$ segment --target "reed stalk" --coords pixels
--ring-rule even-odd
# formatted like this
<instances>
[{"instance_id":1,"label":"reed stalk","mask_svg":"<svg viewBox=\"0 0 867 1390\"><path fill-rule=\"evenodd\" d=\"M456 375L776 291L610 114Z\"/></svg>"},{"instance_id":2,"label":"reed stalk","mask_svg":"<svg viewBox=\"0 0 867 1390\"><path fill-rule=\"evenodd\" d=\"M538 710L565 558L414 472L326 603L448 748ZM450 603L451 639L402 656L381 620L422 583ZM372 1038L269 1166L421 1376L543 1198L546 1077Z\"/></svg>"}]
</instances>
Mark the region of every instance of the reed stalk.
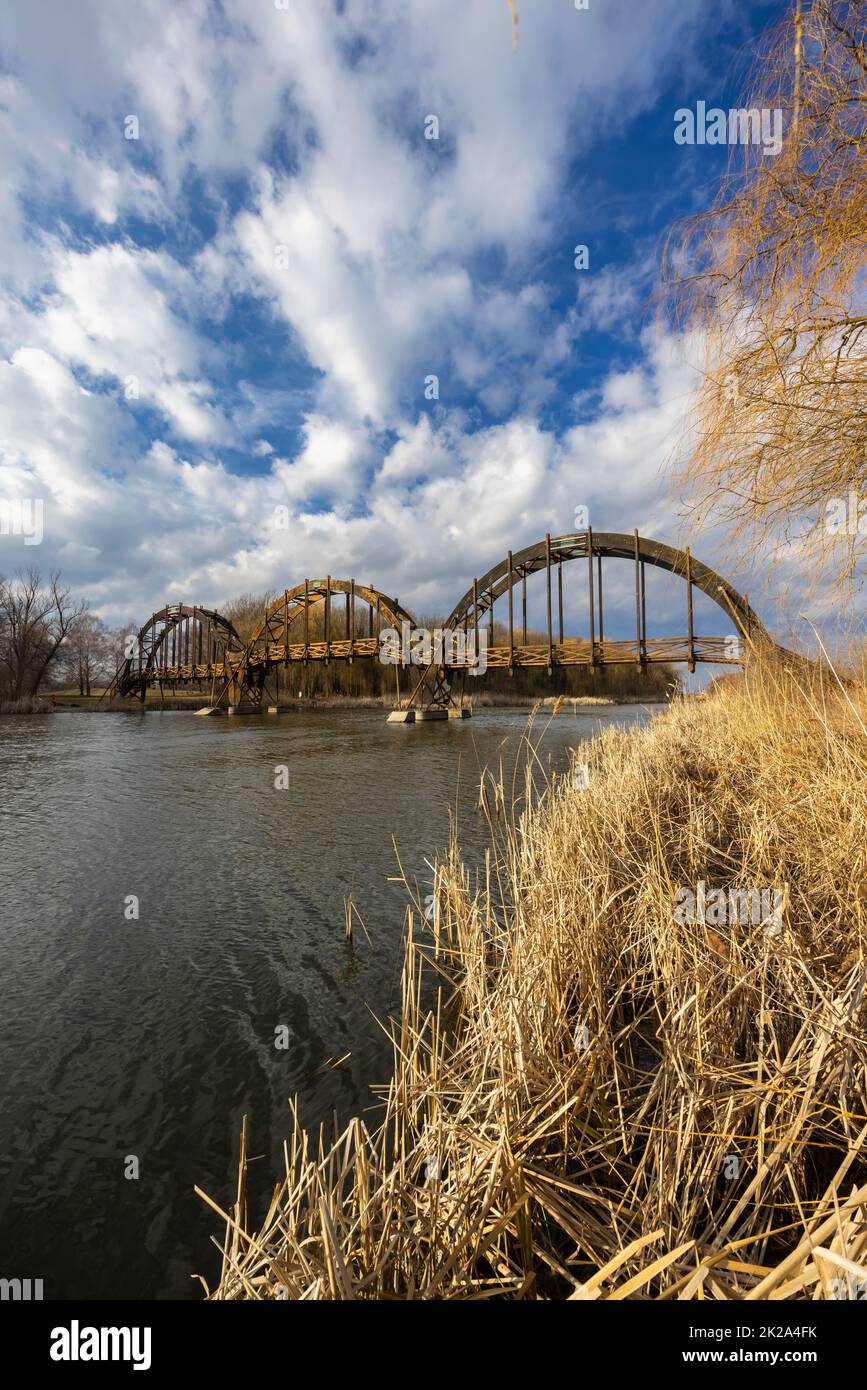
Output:
<instances>
[{"instance_id":1,"label":"reed stalk","mask_svg":"<svg viewBox=\"0 0 867 1390\"><path fill-rule=\"evenodd\" d=\"M414 898L408 911L400 1016L393 1023L394 1067L375 1126L356 1118L331 1141L311 1139L294 1114L282 1179L257 1230L207 1199L226 1224L223 1273L212 1299L819 1299L867 1293L867 1022L865 928L867 924L867 750L865 690L758 660L703 701L677 701L640 731L608 730L575 753L588 778L545 778L535 729L528 732L525 780L520 789L486 775L479 800L490 827L491 849L483 868L471 872L454 839L436 865L432 921ZM786 886L777 922L676 921L677 890L700 883L711 890Z\"/></svg>"}]
</instances>

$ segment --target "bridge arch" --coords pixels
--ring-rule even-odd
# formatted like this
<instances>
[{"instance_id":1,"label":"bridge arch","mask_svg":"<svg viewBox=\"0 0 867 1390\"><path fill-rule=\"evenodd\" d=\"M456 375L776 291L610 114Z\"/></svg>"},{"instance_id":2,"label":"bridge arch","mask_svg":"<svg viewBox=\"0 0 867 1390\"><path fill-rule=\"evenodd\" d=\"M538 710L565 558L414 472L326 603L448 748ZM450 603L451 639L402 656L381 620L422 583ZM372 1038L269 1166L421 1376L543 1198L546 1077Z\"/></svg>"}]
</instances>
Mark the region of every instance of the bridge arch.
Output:
<instances>
[{"instance_id":1,"label":"bridge arch","mask_svg":"<svg viewBox=\"0 0 867 1390\"><path fill-rule=\"evenodd\" d=\"M415 627L414 617L397 600L372 587L348 580L327 576L323 579L306 579L283 593L265 612L242 652L230 654L227 660L228 676L220 698L225 697L231 706L255 705L261 703L265 677L270 666L295 662L345 660L351 663L356 658L375 657L379 647L379 635L383 628L400 629L404 623ZM324 615L323 632L314 636L310 630L310 615L321 606ZM341 605L344 610L342 625L337 614ZM358 611L359 603L362 607L361 622Z\"/></svg>"},{"instance_id":2,"label":"bridge arch","mask_svg":"<svg viewBox=\"0 0 867 1390\"><path fill-rule=\"evenodd\" d=\"M167 605L153 613L130 642L130 648L107 694L139 694L143 700L147 685L155 681L168 683L221 678L229 652L243 652L243 642L230 620L215 610L179 603Z\"/></svg>"},{"instance_id":3,"label":"bridge arch","mask_svg":"<svg viewBox=\"0 0 867 1390\"><path fill-rule=\"evenodd\" d=\"M742 664L745 642L769 637L747 600L720 575L685 551L633 533L597 532L588 530L544 539L507 556L473 584L454 607L445 627L474 632L474 649L478 652L480 635L490 639L485 656L486 666L512 669L527 666L586 665L592 667L615 664L686 663L691 671L697 663ZM647 630L645 587L646 564L672 573L685 580L687 635L682 639L650 637ZM635 575L635 637L626 641L606 639L604 628L602 559L631 560ZM563 564L578 559L587 563L587 639L565 639L563 615ZM528 642L526 584L529 575L546 572L547 641ZM738 640L733 644L730 635L708 637L696 634L693 617L693 589L705 594L723 611ZM442 700L436 682L444 682L445 668L431 665L419 677L406 705L410 708L431 699ZM494 603L506 594L508 601L507 642L495 646ZM516 623L516 591L520 612ZM487 622L488 634L480 631Z\"/></svg>"},{"instance_id":4,"label":"bridge arch","mask_svg":"<svg viewBox=\"0 0 867 1390\"><path fill-rule=\"evenodd\" d=\"M639 598L641 593L640 567L649 564L677 575L712 599L733 620L741 636L760 635L765 631L761 622L744 597L720 575L691 555L690 549L681 550L634 533L595 532L588 531L547 538L508 556L474 583L457 603L448 620L448 626L455 627L479 613L489 611L492 602L531 574L577 559L592 561L607 558L630 559L637 568Z\"/></svg>"}]
</instances>

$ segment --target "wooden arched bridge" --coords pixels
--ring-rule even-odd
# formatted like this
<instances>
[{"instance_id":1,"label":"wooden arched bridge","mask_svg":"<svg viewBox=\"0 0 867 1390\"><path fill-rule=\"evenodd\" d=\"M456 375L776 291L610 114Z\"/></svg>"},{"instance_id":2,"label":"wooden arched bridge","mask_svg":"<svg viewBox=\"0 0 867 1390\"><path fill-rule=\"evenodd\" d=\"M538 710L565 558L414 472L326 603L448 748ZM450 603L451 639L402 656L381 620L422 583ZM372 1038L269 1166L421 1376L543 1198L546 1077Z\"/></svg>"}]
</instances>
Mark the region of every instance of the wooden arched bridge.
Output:
<instances>
[{"instance_id":1,"label":"wooden arched bridge","mask_svg":"<svg viewBox=\"0 0 867 1390\"><path fill-rule=\"evenodd\" d=\"M465 714L465 679L489 669L553 668L578 665L593 668L629 663L643 669L652 664L742 664L748 645L770 637L744 596L689 552L633 534L587 531L552 537L513 553L473 583L436 633L418 628L412 615L394 598L352 579L306 579L285 592L269 607L246 642L223 614L197 606L174 603L151 615L134 639L106 696L144 696L149 686L197 685L210 691L210 709L239 713L271 709L268 672L287 663L378 660L396 666L396 709L390 718L402 721ZM648 633L645 573L648 565L672 573L685 583L684 636L653 637ZM634 570L634 637L616 639L606 636L603 597L604 560L626 561ZM564 569L568 562L583 562L581 624L586 636L564 635ZM540 572L545 574L546 630L530 642L527 621L527 578ZM726 617L725 632L713 636L697 633L694 620L694 590L709 596ZM401 698L398 672L412 672Z\"/></svg>"}]
</instances>

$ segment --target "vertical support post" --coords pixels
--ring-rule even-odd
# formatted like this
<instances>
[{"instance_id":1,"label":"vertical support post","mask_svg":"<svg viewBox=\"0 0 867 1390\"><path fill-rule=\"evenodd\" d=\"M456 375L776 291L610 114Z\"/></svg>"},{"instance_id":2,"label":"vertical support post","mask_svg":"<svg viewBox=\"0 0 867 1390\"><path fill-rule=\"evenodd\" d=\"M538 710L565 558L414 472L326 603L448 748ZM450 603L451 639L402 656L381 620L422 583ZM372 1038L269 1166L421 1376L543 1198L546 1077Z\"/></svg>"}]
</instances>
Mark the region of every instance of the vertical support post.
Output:
<instances>
[{"instance_id":1,"label":"vertical support post","mask_svg":"<svg viewBox=\"0 0 867 1390\"><path fill-rule=\"evenodd\" d=\"M691 568L691 550L687 547L686 554L687 611L688 621L688 672L695 672L694 620L693 607L693 598Z\"/></svg>"},{"instance_id":2,"label":"vertical support post","mask_svg":"<svg viewBox=\"0 0 867 1390\"><path fill-rule=\"evenodd\" d=\"M522 640L525 647L527 644L527 570L526 565L523 567L522 580L523 631Z\"/></svg>"},{"instance_id":3,"label":"vertical support post","mask_svg":"<svg viewBox=\"0 0 867 1390\"><path fill-rule=\"evenodd\" d=\"M600 550L597 556L597 573L599 628L599 643L601 649L604 639L603 616L603 595L602 572L602 554ZM604 663L604 651L601 656Z\"/></svg>"},{"instance_id":4,"label":"vertical support post","mask_svg":"<svg viewBox=\"0 0 867 1390\"><path fill-rule=\"evenodd\" d=\"M513 616L513 579L512 552L508 551L508 558L509 573L508 592L509 666L510 676L513 672L514 666L514 639Z\"/></svg>"},{"instance_id":5,"label":"vertical support post","mask_svg":"<svg viewBox=\"0 0 867 1390\"><path fill-rule=\"evenodd\" d=\"M634 528L635 600L636 624L636 657L638 666L642 667L642 637L641 614L641 583L639 549L639 541L637 528Z\"/></svg>"},{"instance_id":6,"label":"vertical support post","mask_svg":"<svg viewBox=\"0 0 867 1390\"><path fill-rule=\"evenodd\" d=\"M349 657L349 663L352 664L354 652L355 628L355 581L353 577L350 581L350 593L348 597Z\"/></svg>"},{"instance_id":7,"label":"vertical support post","mask_svg":"<svg viewBox=\"0 0 867 1390\"><path fill-rule=\"evenodd\" d=\"M749 605L749 595L745 594L744 598L746 607L746 617L745 621L747 642L751 642L751 611ZM744 660L742 663L745 669L748 652L745 648L744 653Z\"/></svg>"},{"instance_id":8,"label":"vertical support post","mask_svg":"<svg viewBox=\"0 0 867 1390\"><path fill-rule=\"evenodd\" d=\"M325 618L324 629L326 652L326 663L330 662L331 622L331 578L329 574L326 580L325 611Z\"/></svg>"},{"instance_id":9,"label":"vertical support post","mask_svg":"<svg viewBox=\"0 0 867 1390\"><path fill-rule=\"evenodd\" d=\"M594 669L596 664L595 655L595 604L594 587L592 527L588 526L587 533L588 573L589 619L590 667Z\"/></svg>"},{"instance_id":10,"label":"vertical support post","mask_svg":"<svg viewBox=\"0 0 867 1390\"><path fill-rule=\"evenodd\" d=\"M547 604L547 622L548 656L547 667L549 676L552 672L553 664L552 606L551 575L551 540L550 533L546 533L546 582Z\"/></svg>"},{"instance_id":11,"label":"vertical support post","mask_svg":"<svg viewBox=\"0 0 867 1390\"><path fill-rule=\"evenodd\" d=\"M642 558L640 571L641 583L641 607L642 629L643 660L646 662L647 658L647 630L646 607L646 578L645 563Z\"/></svg>"},{"instance_id":12,"label":"vertical support post","mask_svg":"<svg viewBox=\"0 0 867 1390\"><path fill-rule=\"evenodd\" d=\"M493 648L494 642L494 590L492 584L489 594L489 646Z\"/></svg>"},{"instance_id":13,"label":"vertical support post","mask_svg":"<svg viewBox=\"0 0 867 1390\"><path fill-rule=\"evenodd\" d=\"M309 657L309 580L305 578L304 587L304 664L307 665Z\"/></svg>"},{"instance_id":14,"label":"vertical support post","mask_svg":"<svg viewBox=\"0 0 867 1390\"><path fill-rule=\"evenodd\" d=\"M559 641L562 646L564 639L563 589L563 558L561 553L558 557L558 623Z\"/></svg>"},{"instance_id":15,"label":"vertical support post","mask_svg":"<svg viewBox=\"0 0 867 1390\"><path fill-rule=\"evenodd\" d=\"M476 578L473 579L473 596L474 612L473 616L474 628L474 658L478 662L479 654L479 619L478 596L478 583Z\"/></svg>"}]
</instances>

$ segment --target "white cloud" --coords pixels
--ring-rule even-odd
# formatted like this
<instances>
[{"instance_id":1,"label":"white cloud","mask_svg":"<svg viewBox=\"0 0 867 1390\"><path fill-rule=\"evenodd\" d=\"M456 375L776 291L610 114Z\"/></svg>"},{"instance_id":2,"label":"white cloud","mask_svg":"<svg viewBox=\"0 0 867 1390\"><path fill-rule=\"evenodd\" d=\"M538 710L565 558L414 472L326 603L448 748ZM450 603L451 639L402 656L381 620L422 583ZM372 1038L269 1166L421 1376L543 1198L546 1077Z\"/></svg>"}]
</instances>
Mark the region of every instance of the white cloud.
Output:
<instances>
[{"instance_id":1,"label":"white cloud","mask_svg":"<svg viewBox=\"0 0 867 1390\"><path fill-rule=\"evenodd\" d=\"M47 244L53 287L41 312L30 319L31 330L67 361L121 388L128 400L142 400L157 407L184 437L206 443L226 437L227 427L221 411L211 401L209 384L199 377L203 344L172 308L179 299L194 303L196 292L190 275L164 254L116 244L77 253L54 243Z\"/></svg>"},{"instance_id":2,"label":"white cloud","mask_svg":"<svg viewBox=\"0 0 867 1390\"><path fill-rule=\"evenodd\" d=\"M43 7L11 0L0 102L0 211L7 215L4 272L7 295L0 319L3 489L42 489L49 503L44 553L112 619L146 613L169 596L218 605L239 589L277 588L324 569L376 583L422 613L443 610L505 551L572 528L575 505L589 504L594 527L668 532L675 516L660 475L692 384L672 345L645 338L643 364L611 372L596 393L592 417L559 434L540 416L584 331L635 322L643 271L590 273L564 312L542 268L570 259L594 208L565 193L570 164L651 106L663 75L682 63L707 8L698 0L614 0L581 13L562 0L534 0L523 8L519 52L512 53L508 9L494 0L431 8L427 0L294 0L288 11L243 0L57 5L46 25ZM273 356L266 385L249 362L263 344L201 327L253 294L273 316ZM301 445L287 458L278 408L290 396ZM131 377L160 422L151 436L124 388ZM226 466L230 448L244 448L261 462L257 473L238 477ZM424 378L440 376L440 403L424 402ZM293 522L286 532L273 527L274 508L289 505ZM300 365L315 384L303 398L291 372ZM423 140L427 114L440 119L440 142ZM140 140L125 141L122 122L138 116ZM36 206L45 229L25 226L24 209ZM462 394L474 397L473 410L453 406Z\"/></svg>"}]
</instances>

